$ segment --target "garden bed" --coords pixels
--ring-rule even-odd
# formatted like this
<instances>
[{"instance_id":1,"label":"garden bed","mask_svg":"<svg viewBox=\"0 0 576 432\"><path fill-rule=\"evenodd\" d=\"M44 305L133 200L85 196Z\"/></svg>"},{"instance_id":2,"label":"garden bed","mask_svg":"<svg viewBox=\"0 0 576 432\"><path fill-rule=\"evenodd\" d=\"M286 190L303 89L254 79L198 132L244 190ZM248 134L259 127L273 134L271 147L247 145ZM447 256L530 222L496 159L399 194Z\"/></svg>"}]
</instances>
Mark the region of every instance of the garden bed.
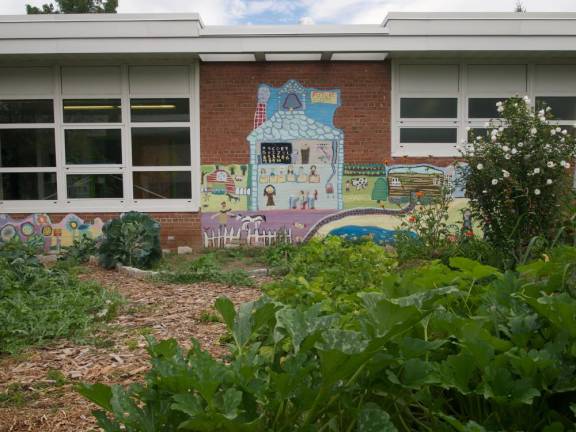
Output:
<instances>
[{"instance_id":1,"label":"garden bed","mask_svg":"<svg viewBox=\"0 0 576 432\"><path fill-rule=\"evenodd\" d=\"M93 280L112 290L116 290L127 299L117 317L95 334L77 342L63 340L41 348L33 348L17 355L0 358L0 431L91 431L95 424L91 412L94 406L74 391L73 385L80 382L99 382L127 384L140 379L148 368L149 360L145 347L145 335L151 335L159 339L175 338L185 346L189 346L192 335L199 340L204 348L216 356L222 356L226 351L219 339L225 331L224 325L218 322L211 322L210 313L215 300L222 295L230 297L237 304L255 299L259 296L258 288L241 288L206 282L186 285L166 284L137 279L111 270L104 270L91 264L79 278L86 280Z\"/></svg>"}]
</instances>

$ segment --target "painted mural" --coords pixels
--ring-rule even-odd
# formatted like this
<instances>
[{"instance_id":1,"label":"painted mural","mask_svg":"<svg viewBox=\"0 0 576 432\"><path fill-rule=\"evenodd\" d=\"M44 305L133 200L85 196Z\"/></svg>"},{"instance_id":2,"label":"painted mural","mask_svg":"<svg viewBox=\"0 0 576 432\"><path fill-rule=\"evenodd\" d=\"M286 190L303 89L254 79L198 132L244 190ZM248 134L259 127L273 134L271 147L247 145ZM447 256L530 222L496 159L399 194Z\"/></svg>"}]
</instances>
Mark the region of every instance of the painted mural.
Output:
<instances>
[{"instance_id":1,"label":"painted mural","mask_svg":"<svg viewBox=\"0 0 576 432\"><path fill-rule=\"evenodd\" d=\"M102 235L102 228L104 224L102 220L97 218L91 223L86 222L74 214L68 214L59 222L53 223L48 214L33 214L22 219L14 219L6 214L0 214L0 242L7 241L15 237L19 237L23 241L36 236L42 238L44 242L44 249L46 253L58 253L65 247L72 245L73 241L80 238L85 235L95 239Z\"/></svg>"},{"instance_id":2,"label":"painted mural","mask_svg":"<svg viewBox=\"0 0 576 432\"><path fill-rule=\"evenodd\" d=\"M204 247L226 247L240 245L266 245L278 242L301 242L316 236L335 235L358 238L369 235L381 244L392 241L401 217L412 211L417 204L425 204L439 195L444 187L450 186L455 198L450 209L450 222L461 223L467 204L454 167L441 168L426 164L414 165L401 165L344 163L344 132L333 124L334 115L341 105L340 89L305 88L298 81L290 80L279 88L263 84L258 87L253 127L246 137L250 152L249 164L241 165L203 165L202 170L202 221Z\"/></svg>"}]
</instances>

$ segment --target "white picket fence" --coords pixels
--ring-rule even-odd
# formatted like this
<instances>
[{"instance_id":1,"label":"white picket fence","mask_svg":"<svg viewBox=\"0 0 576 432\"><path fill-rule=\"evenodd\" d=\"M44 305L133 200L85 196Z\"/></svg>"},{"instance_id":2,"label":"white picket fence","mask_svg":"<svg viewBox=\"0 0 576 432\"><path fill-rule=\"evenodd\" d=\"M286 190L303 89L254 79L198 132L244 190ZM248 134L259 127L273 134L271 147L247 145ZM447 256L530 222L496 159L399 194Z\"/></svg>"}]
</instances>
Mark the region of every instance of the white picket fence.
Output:
<instances>
[{"instance_id":1,"label":"white picket fence","mask_svg":"<svg viewBox=\"0 0 576 432\"><path fill-rule=\"evenodd\" d=\"M249 229L245 231L238 229L235 231L233 227L224 227L216 229L205 230L203 234L204 243L204 247L209 248L221 248L238 246L243 243L247 245L256 246L261 246L270 245L278 243L292 243L292 229L287 229L269 230ZM243 237L242 233L247 233Z\"/></svg>"}]
</instances>

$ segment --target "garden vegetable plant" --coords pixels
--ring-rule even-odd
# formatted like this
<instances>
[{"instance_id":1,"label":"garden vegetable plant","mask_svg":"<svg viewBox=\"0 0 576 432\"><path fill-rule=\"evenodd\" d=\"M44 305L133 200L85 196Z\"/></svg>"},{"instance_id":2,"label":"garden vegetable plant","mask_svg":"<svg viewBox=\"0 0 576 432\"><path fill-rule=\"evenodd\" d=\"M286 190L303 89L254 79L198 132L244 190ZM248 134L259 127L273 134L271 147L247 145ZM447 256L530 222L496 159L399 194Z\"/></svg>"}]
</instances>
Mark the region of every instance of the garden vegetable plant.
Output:
<instances>
[{"instance_id":1,"label":"garden vegetable plant","mask_svg":"<svg viewBox=\"0 0 576 432\"><path fill-rule=\"evenodd\" d=\"M398 269L395 259L373 244L349 245L336 238L304 245L292 260L290 272L283 281L265 288L266 296L235 308L229 299L221 298L214 304L231 336L230 355L224 360L214 358L193 341L193 348L185 353L174 340L148 341L152 367L144 383L128 387L84 384L78 390L101 408L95 414L104 431L339 431L573 431L576 409L576 248L558 247L545 256L507 273L466 258L452 257L447 264L432 260L410 268ZM311 296L298 287L288 294L281 290L296 281L314 292Z\"/></svg>"}]
</instances>

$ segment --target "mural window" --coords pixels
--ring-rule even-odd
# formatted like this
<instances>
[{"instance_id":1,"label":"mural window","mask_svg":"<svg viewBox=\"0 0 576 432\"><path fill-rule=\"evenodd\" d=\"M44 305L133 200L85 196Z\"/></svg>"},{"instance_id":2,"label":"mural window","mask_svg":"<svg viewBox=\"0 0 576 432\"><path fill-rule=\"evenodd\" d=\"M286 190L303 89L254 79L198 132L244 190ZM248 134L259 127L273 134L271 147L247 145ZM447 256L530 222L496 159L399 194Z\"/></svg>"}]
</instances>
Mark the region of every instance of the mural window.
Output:
<instances>
[{"instance_id":1,"label":"mural window","mask_svg":"<svg viewBox=\"0 0 576 432\"><path fill-rule=\"evenodd\" d=\"M122 164L122 150L121 129L67 129L65 132L65 145L66 163L69 165L90 165L94 164L113 165L118 165Z\"/></svg>"},{"instance_id":2,"label":"mural window","mask_svg":"<svg viewBox=\"0 0 576 432\"><path fill-rule=\"evenodd\" d=\"M36 99L32 100L0 100L0 124L18 124L41 123L54 123L54 111L52 99Z\"/></svg>"},{"instance_id":3,"label":"mural window","mask_svg":"<svg viewBox=\"0 0 576 432\"><path fill-rule=\"evenodd\" d=\"M133 98L131 101L131 122L190 122L190 113L189 98Z\"/></svg>"},{"instance_id":4,"label":"mural window","mask_svg":"<svg viewBox=\"0 0 576 432\"><path fill-rule=\"evenodd\" d=\"M400 103L400 114L401 118L424 118L433 119L438 118L442 119L451 118L457 118L458 106L458 98L428 97L402 97Z\"/></svg>"},{"instance_id":5,"label":"mural window","mask_svg":"<svg viewBox=\"0 0 576 432\"><path fill-rule=\"evenodd\" d=\"M133 195L135 199L190 199L192 194L191 191L191 171L143 171L143 172L133 172Z\"/></svg>"},{"instance_id":6,"label":"mural window","mask_svg":"<svg viewBox=\"0 0 576 432\"><path fill-rule=\"evenodd\" d=\"M401 128L400 133L400 142L409 144L412 143L428 143L432 144L437 143L457 143L457 128L427 128L425 127L421 128L411 127L409 128Z\"/></svg>"},{"instance_id":7,"label":"mural window","mask_svg":"<svg viewBox=\"0 0 576 432\"><path fill-rule=\"evenodd\" d=\"M8 201L12 200L16 201L31 200L57 200L57 184L55 172L31 172L9 173L5 172L0 174L0 201Z\"/></svg>"},{"instance_id":8,"label":"mural window","mask_svg":"<svg viewBox=\"0 0 576 432\"><path fill-rule=\"evenodd\" d=\"M67 175L67 190L68 198L72 199L93 198L123 198L123 174L74 174L72 175Z\"/></svg>"},{"instance_id":9,"label":"mural window","mask_svg":"<svg viewBox=\"0 0 576 432\"><path fill-rule=\"evenodd\" d=\"M133 166L190 166L191 162L191 151L190 128L186 127L144 127L142 128L132 128L132 162Z\"/></svg>"},{"instance_id":10,"label":"mural window","mask_svg":"<svg viewBox=\"0 0 576 432\"><path fill-rule=\"evenodd\" d=\"M49 167L56 167L55 136L54 129L46 129L4 129L0 130L0 168Z\"/></svg>"},{"instance_id":11,"label":"mural window","mask_svg":"<svg viewBox=\"0 0 576 432\"><path fill-rule=\"evenodd\" d=\"M122 119L121 106L121 99L63 99L63 117L64 123L121 123Z\"/></svg>"}]
</instances>

